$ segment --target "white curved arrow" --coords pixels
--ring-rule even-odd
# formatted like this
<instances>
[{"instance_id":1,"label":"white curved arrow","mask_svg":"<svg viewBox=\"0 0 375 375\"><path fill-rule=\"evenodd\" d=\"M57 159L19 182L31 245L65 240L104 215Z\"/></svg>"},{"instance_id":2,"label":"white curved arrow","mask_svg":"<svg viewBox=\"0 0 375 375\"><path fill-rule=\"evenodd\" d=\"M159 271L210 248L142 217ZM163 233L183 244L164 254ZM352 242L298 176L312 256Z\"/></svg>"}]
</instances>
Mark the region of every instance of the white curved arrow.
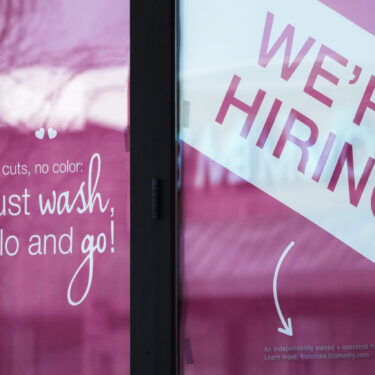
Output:
<instances>
[{"instance_id":1,"label":"white curved arrow","mask_svg":"<svg viewBox=\"0 0 375 375\"><path fill-rule=\"evenodd\" d=\"M280 258L276 267L276 268L273 281L273 291L276 308L280 319L283 325L283 328L278 328L278 331L283 334L290 336L293 336L293 332L291 318L288 318L288 324L286 321L282 313L278 299L277 290L277 280L279 271L282 263L284 259L295 243L292 241L287 247L284 251Z\"/></svg>"}]
</instances>

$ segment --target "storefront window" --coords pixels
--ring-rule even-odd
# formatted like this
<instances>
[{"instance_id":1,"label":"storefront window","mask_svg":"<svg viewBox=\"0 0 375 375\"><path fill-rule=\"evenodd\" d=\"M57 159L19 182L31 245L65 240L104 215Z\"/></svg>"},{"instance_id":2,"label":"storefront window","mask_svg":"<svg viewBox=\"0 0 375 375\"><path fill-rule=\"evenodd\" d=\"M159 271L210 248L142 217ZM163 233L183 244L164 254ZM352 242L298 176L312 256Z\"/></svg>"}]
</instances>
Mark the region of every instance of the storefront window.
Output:
<instances>
[{"instance_id":1,"label":"storefront window","mask_svg":"<svg viewBox=\"0 0 375 375\"><path fill-rule=\"evenodd\" d=\"M375 248L373 236L375 222L374 187L375 183L373 135L375 128L374 78L375 62L371 52L375 44L373 20L375 9L371 1L267 1L181 0L179 12L180 43L179 56L179 108L180 112L182 225L181 236L182 311L181 320L181 372L186 375L255 375L329 374L354 375L374 372L375 366L375 328L374 319Z\"/></svg>"},{"instance_id":2,"label":"storefront window","mask_svg":"<svg viewBox=\"0 0 375 375\"><path fill-rule=\"evenodd\" d=\"M0 373L5 375L58 375L129 374L129 166L128 123L129 1L75 0L60 1L8 0L1 3L0 50L0 139L1 151L0 174L1 197L0 246L1 277L0 286Z\"/></svg>"}]
</instances>

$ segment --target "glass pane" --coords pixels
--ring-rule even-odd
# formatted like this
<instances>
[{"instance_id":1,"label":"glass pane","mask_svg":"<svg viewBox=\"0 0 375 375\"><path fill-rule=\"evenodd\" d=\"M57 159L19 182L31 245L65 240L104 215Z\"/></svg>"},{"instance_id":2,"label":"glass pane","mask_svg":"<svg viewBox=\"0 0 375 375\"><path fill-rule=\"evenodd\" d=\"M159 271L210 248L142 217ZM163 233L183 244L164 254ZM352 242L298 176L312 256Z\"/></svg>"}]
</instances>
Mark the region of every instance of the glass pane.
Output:
<instances>
[{"instance_id":1,"label":"glass pane","mask_svg":"<svg viewBox=\"0 0 375 375\"><path fill-rule=\"evenodd\" d=\"M375 60L372 52L375 46L374 5L372 1L310 0L229 1L225 0L180 0L179 96L181 153L182 226L181 237L182 308L181 325L181 371L187 375L282 375L329 374L352 375L373 373L375 369L375 303L375 243L373 234L375 225L375 156L374 151L375 111Z\"/></svg>"},{"instance_id":2,"label":"glass pane","mask_svg":"<svg viewBox=\"0 0 375 375\"><path fill-rule=\"evenodd\" d=\"M0 140L1 150L0 173L1 198L0 225L0 260L1 264L0 299L0 373L5 375L129 374L129 154L127 146L127 109L129 42L129 5L127 0L3 0L0 6Z\"/></svg>"}]
</instances>

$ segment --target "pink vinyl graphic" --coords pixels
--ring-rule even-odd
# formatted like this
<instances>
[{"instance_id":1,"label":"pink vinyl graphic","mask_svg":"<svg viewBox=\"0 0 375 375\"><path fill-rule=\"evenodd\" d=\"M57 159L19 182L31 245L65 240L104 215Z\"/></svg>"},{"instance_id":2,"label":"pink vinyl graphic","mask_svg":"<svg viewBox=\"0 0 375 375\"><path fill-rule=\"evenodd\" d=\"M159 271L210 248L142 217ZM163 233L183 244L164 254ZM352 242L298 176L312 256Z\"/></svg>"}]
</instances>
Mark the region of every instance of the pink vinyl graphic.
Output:
<instances>
[{"instance_id":1,"label":"pink vinyl graphic","mask_svg":"<svg viewBox=\"0 0 375 375\"><path fill-rule=\"evenodd\" d=\"M267 0L230 3L222 0L209 3L181 1L180 108L182 225L181 238L182 305L181 334L181 372L187 375L230 375L350 374L372 373L375 368L374 281L374 192L375 181L372 133L375 125L372 75L375 70L375 62L370 52L375 41L369 21L375 10L370 2L329 1L281 2Z\"/></svg>"},{"instance_id":2,"label":"pink vinyl graphic","mask_svg":"<svg viewBox=\"0 0 375 375\"><path fill-rule=\"evenodd\" d=\"M0 177L1 192L0 219L1 302L0 307L0 373L10 375L73 374L129 374L129 154L126 147L128 128L127 118L129 47L129 1L38 1L9 1L1 3L0 61L0 144L1 148Z\"/></svg>"}]
</instances>

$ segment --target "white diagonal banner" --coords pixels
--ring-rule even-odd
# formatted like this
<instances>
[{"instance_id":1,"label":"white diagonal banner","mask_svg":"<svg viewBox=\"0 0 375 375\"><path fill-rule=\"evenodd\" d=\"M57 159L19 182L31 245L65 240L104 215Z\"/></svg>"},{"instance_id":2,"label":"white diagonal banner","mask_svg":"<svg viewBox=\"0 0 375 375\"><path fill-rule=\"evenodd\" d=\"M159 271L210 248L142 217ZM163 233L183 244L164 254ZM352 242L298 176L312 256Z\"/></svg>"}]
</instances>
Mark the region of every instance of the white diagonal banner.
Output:
<instances>
[{"instance_id":1,"label":"white diagonal banner","mask_svg":"<svg viewBox=\"0 0 375 375\"><path fill-rule=\"evenodd\" d=\"M182 0L181 5L180 89L181 109L190 110L181 129L181 139L199 151L248 181L318 225L369 259L375 262L375 192L375 97L372 76L375 72L375 37L317 1L307 0L269 0L260 2L255 0Z\"/></svg>"}]
</instances>

